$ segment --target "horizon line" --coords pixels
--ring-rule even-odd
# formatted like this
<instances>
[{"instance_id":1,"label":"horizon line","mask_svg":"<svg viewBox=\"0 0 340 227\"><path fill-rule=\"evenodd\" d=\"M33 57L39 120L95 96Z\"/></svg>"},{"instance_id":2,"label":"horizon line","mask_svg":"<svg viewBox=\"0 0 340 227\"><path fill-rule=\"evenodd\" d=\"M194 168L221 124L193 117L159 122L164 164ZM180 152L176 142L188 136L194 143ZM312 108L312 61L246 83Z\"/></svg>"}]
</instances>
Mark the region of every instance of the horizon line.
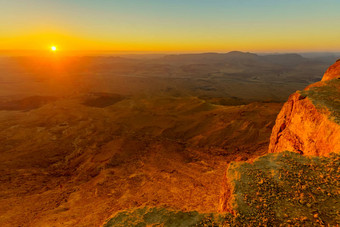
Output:
<instances>
[{"instance_id":1,"label":"horizon line","mask_svg":"<svg viewBox=\"0 0 340 227\"><path fill-rule=\"evenodd\" d=\"M259 54L298 54L319 53L340 54L340 50L318 50L320 51L312 50L274 50L270 51L266 50L253 51L235 50L206 50L188 51L184 50L170 51L148 51L116 50L59 50L56 54L84 53L100 54L98 53L113 54L122 54L145 55L150 55L155 54L153 55L172 54L196 54L213 53L220 54L234 52L250 53ZM51 51L47 50L27 49L0 49L0 55L11 54L16 54L23 53L21 54L36 53L42 53L51 54Z\"/></svg>"}]
</instances>

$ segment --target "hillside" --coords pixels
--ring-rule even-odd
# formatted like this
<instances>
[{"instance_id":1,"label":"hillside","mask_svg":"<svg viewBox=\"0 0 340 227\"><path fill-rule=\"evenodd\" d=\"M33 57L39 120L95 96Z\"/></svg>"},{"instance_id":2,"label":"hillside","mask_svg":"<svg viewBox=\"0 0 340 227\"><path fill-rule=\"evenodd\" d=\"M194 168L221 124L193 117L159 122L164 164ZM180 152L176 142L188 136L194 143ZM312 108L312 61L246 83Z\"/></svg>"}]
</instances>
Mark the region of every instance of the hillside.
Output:
<instances>
[{"instance_id":1,"label":"hillside","mask_svg":"<svg viewBox=\"0 0 340 227\"><path fill-rule=\"evenodd\" d=\"M340 88L339 77L340 79L339 60L326 71L322 81L309 86L304 90L291 95L279 114L272 132L269 152L276 152L256 159L252 162L233 162L229 164L224 178L221 197L220 210L230 212L237 216L244 217L244 223L254 225L276 225L280 224L305 225L327 225L334 226L340 223L339 215L340 209L340 195L339 191L340 167L339 157L340 149L340 129L339 118L340 110L339 106Z\"/></svg>"},{"instance_id":2,"label":"hillside","mask_svg":"<svg viewBox=\"0 0 340 227\"><path fill-rule=\"evenodd\" d=\"M130 208L145 206L165 206L184 211L196 210L203 213L216 211L218 206L220 186L224 173L226 161L239 160L246 160L266 153L272 126L282 104L276 103L253 103L248 105L234 106L214 105L195 97L128 97L104 93L93 93L78 97L49 100L44 103L37 99L30 99L32 106L23 105L21 110L1 110L0 115L0 140L2 141L0 161L0 226L98 226L114 213Z\"/></svg>"},{"instance_id":3,"label":"hillside","mask_svg":"<svg viewBox=\"0 0 340 227\"><path fill-rule=\"evenodd\" d=\"M239 178L224 177L227 163L243 161L250 162L268 153L269 140L277 116L282 106L280 102L287 92L286 87L299 87L320 77L316 72L321 71L324 66L295 55L274 56L270 62L255 54L234 52L222 56L224 64L205 63L217 71L219 76L209 74L209 70L196 74L202 67L185 63L179 66L169 61L164 67L159 63L167 58L177 58L178 56L153 59L98 58L46 59L40 62L33 62L27 58L13 58L11 62L1 66L0 101L0 183L0 226L97 226L108 222L108 226L129 223L180 223L183 219L192 224L210 223L238 225L253 222L245 209L240 216L235 216L237 204L229 206L232 195L249 192L235 191L231 193L231 186L223 187L221 196L221 185L233 185ZM310 100L308 105L313 105L313 110L329 122L337 125L338 79L319 82L302 92L305 98L296 101ZM327 174L331 171L337 172L337 156L332 155L327 159L304 159L291 153L285 158L276 153L262 158L271 164L265 164L268 168L280 158L282 163L295 159L307 166L316 162L317 169ZM330 218L324 220L322 212L318 214L325 223L334 223L333 214L326 212ZM312 75L298 77L297 73L303 67L305 73L315 71ZM289 70L277 77L272 77L278 68ZM331 163L333 170L325 169L320 163ZM240 171L240 177L244 174L241 169L229 167L228 171ZM270 169L261 170L243 163L259 172L267 173ZM294 171L281 164L280 171ZM315 182L324 181L315 172ZM336 147L338 143L334 140L327 145ZM326 183L334 181L338 175L333 175ZM216 62L215 54L206 54ZM178 58L202 58L190 55ZM254 69L262 75L256 79ZM326 115L323 110L327 107L331 113ZM174 79L168 71L180 76ZM236 70L233 74L222 70ZM285 59L285 63L280 64L274 63ZM322 103L321 109L314 103ZM321 210L320 205L311 205ZM337 201L336 193L331 197ZM330 123L324 128L331 129ZM268 177L268 182L276 180ZM269 102L270 97L276 102ZM296 64L294 59L300 59Z\"/></svg>"},{"instance_id":4,"label":"hillside","mask_svg":"<svg viewBox=\"0 0 340 227\"><path fill-rule=\"evenodd\" d=\"M290 96L288 100L284 105L277 118L271 137L269 152L278 152L286 150L312 155L326 155L331 152L340 152L340 146L340 84L340 62L338 61L327 70L323 77L322 81L308 86L304 91L297 92Z\"/></svg>"},{"instance_id":5,"label":"hillside","mask_svg":"<svg viewBox=\"0 0 340 227\"><path fill-rule=\"evenodd\" d=\"M340 223L340 195L339 191L340 169L339 140L337 132L339 125L338 121L339 111L338 105L339 89L339 73L335 72L329 79L309 86L303 91L292 95L282 109L278 117L271 138L277 136L276 152L245 162L234 161L229 164L224 176L220 199L219 209L221 213L206 213L175 211L163 208L143 208L119 212L106 222L105 226L121 226L138 225L142 226L153 225L176 226L242 226L291 225L303 226L322 225L335 226ZM319 134L305 131L307 126L317 131ZM281 138L288 136L299 139L286 141ZM283 150L283 146L290 146L293 152ZM330 69L324 74L329 77ZM313 141L314 146L306 146ZM298 148L303 145L303 150L292 148ZM281 129L278 135L277 128ZM287 130L289 133L281 134ZM281 125L282 120L285 127Z\"/></svg>"}]
</instances>

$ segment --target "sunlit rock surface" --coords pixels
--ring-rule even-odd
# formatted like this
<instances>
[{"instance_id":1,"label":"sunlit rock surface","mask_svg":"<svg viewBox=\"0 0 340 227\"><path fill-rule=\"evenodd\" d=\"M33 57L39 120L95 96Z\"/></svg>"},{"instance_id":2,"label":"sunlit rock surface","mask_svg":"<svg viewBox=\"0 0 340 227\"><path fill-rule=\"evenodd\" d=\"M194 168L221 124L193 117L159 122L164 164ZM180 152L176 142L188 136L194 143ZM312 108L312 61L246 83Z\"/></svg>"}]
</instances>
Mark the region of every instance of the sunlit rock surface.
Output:
<instances>
[{"instance_id":1,"label":"sunlit rock surface","mask_svg":"<svg viewBox=\"0 0 340 227\"><path fill-rule=\"evenodd\" d=\"M282 108L278 116L270 138L269 154L256 159L251 162L231 162L228 166L222 184L219 211L233 214L237 224L254 226L287 224L308 226L313 225L335 225L339 223L340 185L339 155L340 151L340 99L339 60L329 68L320 82L310 85L305 89L292 94Z\"/></svg>"},{"instance_id":2,"label":"sunlit rock surface","mask_svg":"<svg viewBox=\"0 0 340 227\"><path fill-rule=\"evenodd\" d=\"M325 81L337 78L340 78L340 59L338 60L337 61L337 62L330 67L328 69L325 73L322 79L322 81Z\"/></svg>"},{"instance_id":3,"label":"sunlit rock surface","mask_svg":"<svg viewBox=\"0 0 340 227\"><path fill-rule=\"evenodd\" d=\"M276 123L273 129L270 141L269 152L279 152L288 150L308 155L322 155L326 156L331 152L340 152L340 80L338 79L340 71L340 62L338 61L327 70L321 82L310 85L305 90L292 94L284 105L277 118Z\"/></svg>"}]
</instances>

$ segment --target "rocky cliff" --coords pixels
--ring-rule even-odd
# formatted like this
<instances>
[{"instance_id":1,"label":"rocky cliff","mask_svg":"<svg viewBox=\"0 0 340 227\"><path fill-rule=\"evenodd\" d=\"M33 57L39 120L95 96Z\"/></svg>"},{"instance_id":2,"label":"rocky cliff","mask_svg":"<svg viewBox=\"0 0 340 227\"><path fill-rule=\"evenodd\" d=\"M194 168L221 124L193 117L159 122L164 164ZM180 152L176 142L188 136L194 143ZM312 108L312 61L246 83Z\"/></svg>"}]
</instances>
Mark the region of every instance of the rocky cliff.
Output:
<instances>
[{"instance_id":1,"label":"rocky cliff","mask_svg":"<svg viewBox=\"0 0 340 227\"><path fill-rule=\"evenodd\" d=\"M340 62L339 60L328 69L320 82L310 85L303 90L292 94L282 108L278 116L270 139L269 154L256 159L251 162L231 162L228 166L223 181L219 207L220 211L234 214L235 218L243 225L278 225L283 223L293 225L333 225L340 222L339 213L340 196L339 191L340 161Z\"/></svg>"},{"instance_id":2,"label":"rocky cliff","mask_svg":"<svg viewBox=\"0 0 340 227\"><path fill-rule=\"evenodd\" d=\"M321 81L309 86L304 91L299 91L291 95L283 107L277 118L276 123L272 131L269 149L269 153L285 151L286 150L297 152L301 154L312 155L321 155L326 156L331 152L340 152L340 96L340 62L339 60L327 70Z\"/></svg>"},{"instance_id":3,"label":"rocky cliff","mask_svg":"<svg viewBox=\"0 0 340 227\"><path fill-rule=\"evenodd\" d=\"M340 78L340 59L338 60L337 61L337 62L330 67L328 69L325 73L322 79L322 81L326 81L337 78Z\"/></svg>"}]
</instances>

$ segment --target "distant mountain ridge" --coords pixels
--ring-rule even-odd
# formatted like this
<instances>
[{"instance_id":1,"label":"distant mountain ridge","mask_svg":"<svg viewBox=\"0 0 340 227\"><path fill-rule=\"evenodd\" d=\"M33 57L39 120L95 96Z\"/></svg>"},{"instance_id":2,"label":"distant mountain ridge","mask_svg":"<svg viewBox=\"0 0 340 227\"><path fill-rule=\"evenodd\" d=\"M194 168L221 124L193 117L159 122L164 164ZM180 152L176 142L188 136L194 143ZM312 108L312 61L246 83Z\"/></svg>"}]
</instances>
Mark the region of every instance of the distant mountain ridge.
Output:
<instances>
[{"instance_id":1,"label":"distant mountain ridge","mask_svg":"<svg viewBox=\"0 0 340 227\"><path fill-rule=\"evenodd\" d=\"M233 51L226 53L208 53L192 54L188 54L166 55L160 59L164 60L168 62L181 64L188 63L214 63L212 62L218 63L232 61L250 61L267 62L280 65L284 65L297 64L303 62L311 61L311 59L305 58L298 54L293 53L291 54L272 54L261 56L254 53L237 51Z\"/></svg>"},{"instance_id":2,"label":"distant mountain ridge","mask_svg":"<svg viewBox=\"0 0 340 227\"><path fill-rule=\"evenodd\" d=\"M263 100L267 101L284 102L290 94L305 87L310 84L320 80L323 72L328 68L329 64L309 58L305 58L297 54L271 54L263 55L247 52L233 51L228 53L211 53L170 55L141 58L135 58L127 56L95 56L73 57L62 56L33 58L27 57L17 57L0 59L0 81L6 82L0 85L0 94L16 93L12 90L5 92L6 87L5 83L14 81L20 83L24 77L31 83L38 86L34 94L24 94L32 96L45 92L49 95L55 96L66 91L75 91L79 89L92 89L97 86L105 87L107 92L113 89L115 93L129 95L144 92L159 92L170 94L196 96L214 100L224 98L241 100L240 104ZM47 78L54 79L58 77L66 80L62 83L55 81L52 89L46 89ZM71 89L64 89L67 83L72 84L85 84ZM60 85L56 94L49 94L50 90L55 90L56 84ZM31 91L23 88L19 92ZM97 85L93 84L95 80Z\"/></svg>"}]
</instances>

